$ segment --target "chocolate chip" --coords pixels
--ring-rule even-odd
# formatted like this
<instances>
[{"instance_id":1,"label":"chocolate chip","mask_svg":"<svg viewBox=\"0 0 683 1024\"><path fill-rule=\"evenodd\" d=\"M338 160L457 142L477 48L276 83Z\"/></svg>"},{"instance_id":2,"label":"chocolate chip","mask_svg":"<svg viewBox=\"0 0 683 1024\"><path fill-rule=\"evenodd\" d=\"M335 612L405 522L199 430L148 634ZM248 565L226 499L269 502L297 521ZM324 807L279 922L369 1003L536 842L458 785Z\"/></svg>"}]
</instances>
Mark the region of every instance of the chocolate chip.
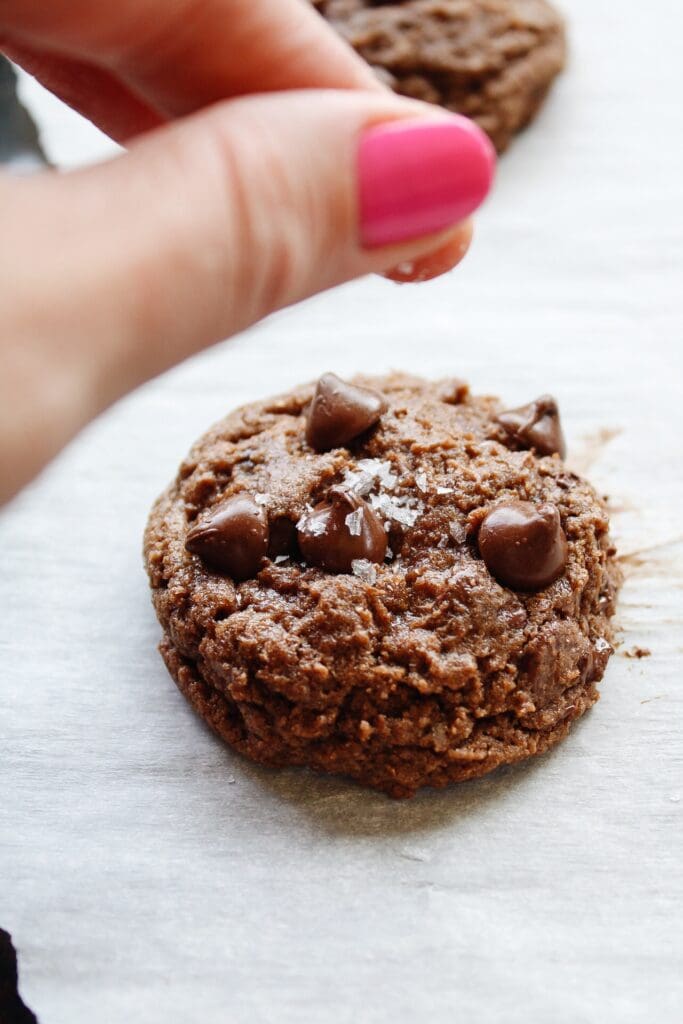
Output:
<instances>
[{"instance_id":1,"label":"chocolate chip","mask_svg":"<svg viewBox=\"0 0 683 1024\"><path fill-rule=\"evenodd\" d=\"M527 405L498 414L497 420L504 428L520 445L534 449L542 456L558 453L562 459L566 456L566 445L561 424L557 403L552 396L544 395Z\"/></svg>"},{"instance_id":2,"label":"chocolate chip","mask_svg":"<svg viewBox=\"0 0 683 1024\"><path fill-rule=\"evenodd\" d=\"M383 397L374 391L347 383L332 373L327 373L319 379L307 418L306 440L310 446L320 453L345 445L377 423L387 406Z\"/></svg>"},{"instance_id":3,"label":"chocolate chip","mask_svg":"<svg viewBox=\"0 0 683 1024\"><path fill-rule=\"evenodd\" d=\"M365 501L355 494L340 487L333 487L330 492L328 500L319 504L298 523L299 546L304 559L310 564L331 572L352 573L352 563L358 560L379 564L384 561L387 548L387 537L382 523Z\"/></svg>"},{"instance_id":4,"label":"chocolate chip","mask_svg":"<svg viewBox=\"0 0 683 1024\"><path fill-rule=\"evenodd\" d=\"M238 493L220 504L189 531L186 540L186 550L197 555L210 567L226 574L237 580L243 580L256 575L268 548L269 533L266 515L263 508L248 493Z\"/></svg>"},{"instance_id":5,"label":"chocolate chip","mask_svg":"<svg viewBox=\"0 0 683 1024\"><path fill-rule=\"evenodd\" d=\"M565 569L568 552L566 537L562 528L558 509L552 504L534 505L528 502L514 500L496 506L484 519L479 530L478 539L479 550L490 573L502 584L516 590L530 591L543 589L557 579Z\"/></svg>"}]
</instances>

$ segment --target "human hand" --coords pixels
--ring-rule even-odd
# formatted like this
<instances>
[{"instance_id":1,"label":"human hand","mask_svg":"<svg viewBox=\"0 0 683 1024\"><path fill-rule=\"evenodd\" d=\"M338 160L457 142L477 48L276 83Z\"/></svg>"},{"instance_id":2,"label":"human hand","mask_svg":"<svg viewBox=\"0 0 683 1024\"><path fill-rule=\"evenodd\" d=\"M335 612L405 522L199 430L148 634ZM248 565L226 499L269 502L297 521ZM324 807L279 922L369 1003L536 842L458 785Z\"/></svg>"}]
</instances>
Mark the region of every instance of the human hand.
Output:
<instances>
[{"instance_id":1,"label":"human hand","mask_svg":"<svg viewBox=\"0 0 683 1024\"><path fill-rule=\"evenodd\" d=\"M464 256L471 236L467 218L489 191L494 163L492 147L478 129L463 120L381 89L368 69L302 0L124 0L110 6L91 0L54 0L49 6L2 0L0 7L0 48L130 150L107 164L69 174L47 173L23 180L0 177L0 300L3 312L0 330L0 500L6 500L93 416L130 389L205 346L239 331L272 311L331 286L369 272L387 272L398 280L425 279L451 268Z\"/></svg>"}]
</instances>

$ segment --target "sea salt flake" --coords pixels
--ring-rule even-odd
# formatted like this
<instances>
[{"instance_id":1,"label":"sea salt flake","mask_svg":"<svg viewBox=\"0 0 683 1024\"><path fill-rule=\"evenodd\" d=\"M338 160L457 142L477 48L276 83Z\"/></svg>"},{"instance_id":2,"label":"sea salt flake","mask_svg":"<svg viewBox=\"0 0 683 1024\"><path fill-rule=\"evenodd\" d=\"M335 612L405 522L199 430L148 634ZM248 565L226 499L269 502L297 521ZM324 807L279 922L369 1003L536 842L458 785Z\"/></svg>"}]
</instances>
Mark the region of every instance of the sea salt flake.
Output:
<instances>
[{"instance_id":1,"label":"sea salt flake","mask_svg":"<svg viewBox=\"0 0 683 1024\"><path fill-rule=\"evenodd\" d=\"M360 460L357 467L364 472L371 473L381 486L388 490L392 490L395 486L398 477L393 473L391 463L386 460Z\"/></svg>"},{"instance_id":2,"label":"sea salt flake","mask_svg":"<svg viewBox=\"0 0 683 1024\"><path fill-rule=\"evenodd\" d=\"M350 488L360 495L365 496L377 485L381 486L388 490L392 490L396 486L397 476L392 471L391 463L385 460L365 459L358 462L355 470L346 470L343 479L344 485Z\"/></svg>"},{"instance_id":3,"label":"sea salt flake","mask_svg":"<svg viewBox=\"0 0 683 1024\"><path fill-rule=\"evenodd\" d=\"M353 491L360 496L365 496L372 490L375 480L371 474L364 472L357 472L350 470L346 470L342 481L344 486Z\"/></svg>"},{"instance_id":4,"label":"sea salt flake","mask_svg":"<svg viewBox=\"0 0 683 1024\"><path fill-rule=\"evenodd\" d=\"M286 554L282 554L284 555L279 555L275 557L274 562L276 564L281 564L284 562L289 560L290 556Z\"/></svg>"},{"instance_id":5,"label":"sea salt flake","mask_svg":"<svg viewBox=\"0 0 683 1024\"><path fill-rule=\"evenodd\" d=\"M418 488L421 492L426 493L428 489L428 482L426 474L424 472L420 472L415 475L415 482Z\"/></svg>"},{"instance_id":6,"label":"sea salt flake","mask_svg":"<svg viewBox=\"0 0 683 1024\"><path fill-rule=\"evenodd\" d=\"M391 504L391 500L386 494L379 494L370 496L370 504L373 510L386 513L387 506Z\"/></svg>"},{"instance_id":7,"label":"sea salt flake","mask_svg":"<svg viewBox=\"0 0 683 1024\"><path fill-rule=\"evenodd\" d=\"M463 526L457 522L452 522L449 526L449 532L452 539L458 544L463 544L466 540L466 532Z\"/></svg>"},{"instance_id":8,"label":"sea salt flake","mask_svg":"<svg viewBox=\"0 0 683 1024\"><path fill-rule=\"evenodd\" d=\"M362 531L363 511L361 507L346 515L345 522L349 532L353 536L360 536Z\"/></svg>"},{"instance_id":9,"label":"sea salt flake","mask_svg":"<svg viewBox=\"0 0 683 1024\"><path fill-rule=\"evenodd\" d=\"M324 534L327 526L327 522L324 516L313 517L309 514L304 514L296 524L298 529L313 537L320 536Z\"/></svg>"},{"instance_id":10,"label":"sea salt flake","mask_svg":"<svg viewBox=\"0 0 683 1024\"><path fill-rule=\"evenodd\" d=\"M445 535L440 538L437 544L437 548L443 549L448 548L449 538Z\"/></svg>"},{"instance_id":11,"label":"sea salt flake","mask_svg":"<svg viewBox=\"0 0 683 1024\"><path fill-rule=\"evenodd\" d=\"M254 499L257 504L263 507L268 505L271 499L270 495L266 493L257 493L254 495Z\"/></svg>"},{"instance_id":12,"label":"sea salt flake","mask_svg":"<svg viewBox=\"0 0 683 1024\"><path fill-rule=\"evenodd\" d=\"M595 642L594 646L597 653L602 653L606 651L611 649L611 644L603 638L598 638Z\"/></svg>"},{"instance_id":13,"label":"sea salt flake","mask_svg":"<svg viewBox=\"0 0 683 1024\"><path fill-rule=\"evenodd\" d=\"M370 504L373 509L380 512L386 519L390 519L405 526L412 527L424 509L422 503L412 498L392 498L385 494L370 496Z\"/></svg>"},{"instance_id":14,"label":"sea salt flake","mask_svg":"<svg viewBox=\"0 0 683 1024\"><path fill-rule=\"evenodd\" d=\"M446 495L454 493L453 488L443 487L437 487L437 495Z\"/></svg>"},{"instance_id":15,"label":"sea salt flake","mask_svg":"<svg viewBox=\"0 0 683 1024\"><path fill-rule=\"evenodd\" d=\"M398 506L394 506L391 512L391 515L394 520L405 526L412 527L420 516L420 510L414 509L402 508Z\"/></svg>"},{"instance_id":16,"label":"sea salt flake","mask_svg":"<svg viewBox=\"0 0 683 1024\"><path fill-rule=\"evenodd\" d=\"M377 578L377 571L375 567L370 561L363 559L357 559L352 561L351 566L353 574L367 583L374 584Z\"/></svg>"},{"instance_id":17,"label":"sea salt flake","mask_svg":"<svg viewBox=\"0 0 683 1024\"><path fill-rule=\"evenodd\" d=\"M414 526L419 516L419 512L418 510L399 507L394 507L391 511L391 515L393 520L401 525L408 527Z\"/></svg>"}]
</instances>

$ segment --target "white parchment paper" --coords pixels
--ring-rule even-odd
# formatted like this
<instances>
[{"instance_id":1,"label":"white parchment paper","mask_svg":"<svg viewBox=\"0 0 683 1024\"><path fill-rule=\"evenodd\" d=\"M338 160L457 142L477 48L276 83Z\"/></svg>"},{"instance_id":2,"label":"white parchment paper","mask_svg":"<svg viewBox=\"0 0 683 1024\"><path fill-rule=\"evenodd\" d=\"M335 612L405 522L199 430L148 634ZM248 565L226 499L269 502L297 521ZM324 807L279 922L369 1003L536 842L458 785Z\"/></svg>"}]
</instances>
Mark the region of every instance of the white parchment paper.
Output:
<instances>
[{"instance_id":1,"label":"white parchment paper","mask_svg":"<svg viewBox=\"0 0 683 1024\"><path fill-rule=\"evenodd\" d=\"M673 1024L683 1019L681 692L683 644L683 316L681 296L683 190L681 124L683 8L665 0L565 0L573 28L572 63L539 120L502 161L496 193L478 220L476 244L465 266L448 278L416 288L367 279L282 314L141 390L100 419L0 516L0 920L19 946L23 995L44 1024L356 1024L475 1021L479 1024ZM620 609L623 643L602 684L603 699L558 750L519 769L402 803L304 772L259 770L225 749L186 708L155 653L159 635L141 566L140 543L147 510L196 436L236 404L286 388L324 370L381 372L391 367L470 378L474 390L501 393L512 405L549 390L560 399L574 463L613 499L615 531L629 574ZM105 151L101 138L28 83L25 88L53 157L66 166ZM653 653L640 661L623 656L638 644Z\"/></svg>"}]
</instances>

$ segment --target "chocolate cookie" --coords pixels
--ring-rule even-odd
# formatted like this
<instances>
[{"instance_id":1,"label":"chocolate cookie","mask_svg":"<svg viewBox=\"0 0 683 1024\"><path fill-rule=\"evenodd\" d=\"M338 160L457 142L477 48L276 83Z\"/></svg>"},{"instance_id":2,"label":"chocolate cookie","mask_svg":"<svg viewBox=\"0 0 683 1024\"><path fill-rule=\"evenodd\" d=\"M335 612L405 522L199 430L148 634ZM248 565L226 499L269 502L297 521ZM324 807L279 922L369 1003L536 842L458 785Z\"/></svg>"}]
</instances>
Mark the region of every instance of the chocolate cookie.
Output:
<instances>
[{"instance_id":1,"label":"chocolate cookie","mask_svg":"<svg viewBox=\"0 0 683 1024\"><path fill-rule=\"evenodd\" d=\"M472 397L461 380L430 382L401 375L346 383L328 373L317 384L234 411L196 444L172 485L154 506L146 532L145 555L156 610L163 628L162 654L180 689L212 728L241 752L264 765L304 765L348 776L400 798L421 788L468 779L549 749L598 698L596 687L612 651L610 622L620 578L604 505L589 484L567 470L559 455L564 445L557 404L548 396L508 413L494 397Z\"/></svg>"},{"instance_id":2,"label":"chocolate cookie","mask_svg":"<svg viewBox=\"0 0 683 1024\"><path fill-rule=\"evenodd\" d=\"M486 131L500 153L507 147L512 137L534 118L554 79L564 66L566 51L564 24L559 14L544 0L397 0L388 3L381 0L311 0L319 11L397 93L437 104L472 118Z\"/></svg>"}]
</instances>

